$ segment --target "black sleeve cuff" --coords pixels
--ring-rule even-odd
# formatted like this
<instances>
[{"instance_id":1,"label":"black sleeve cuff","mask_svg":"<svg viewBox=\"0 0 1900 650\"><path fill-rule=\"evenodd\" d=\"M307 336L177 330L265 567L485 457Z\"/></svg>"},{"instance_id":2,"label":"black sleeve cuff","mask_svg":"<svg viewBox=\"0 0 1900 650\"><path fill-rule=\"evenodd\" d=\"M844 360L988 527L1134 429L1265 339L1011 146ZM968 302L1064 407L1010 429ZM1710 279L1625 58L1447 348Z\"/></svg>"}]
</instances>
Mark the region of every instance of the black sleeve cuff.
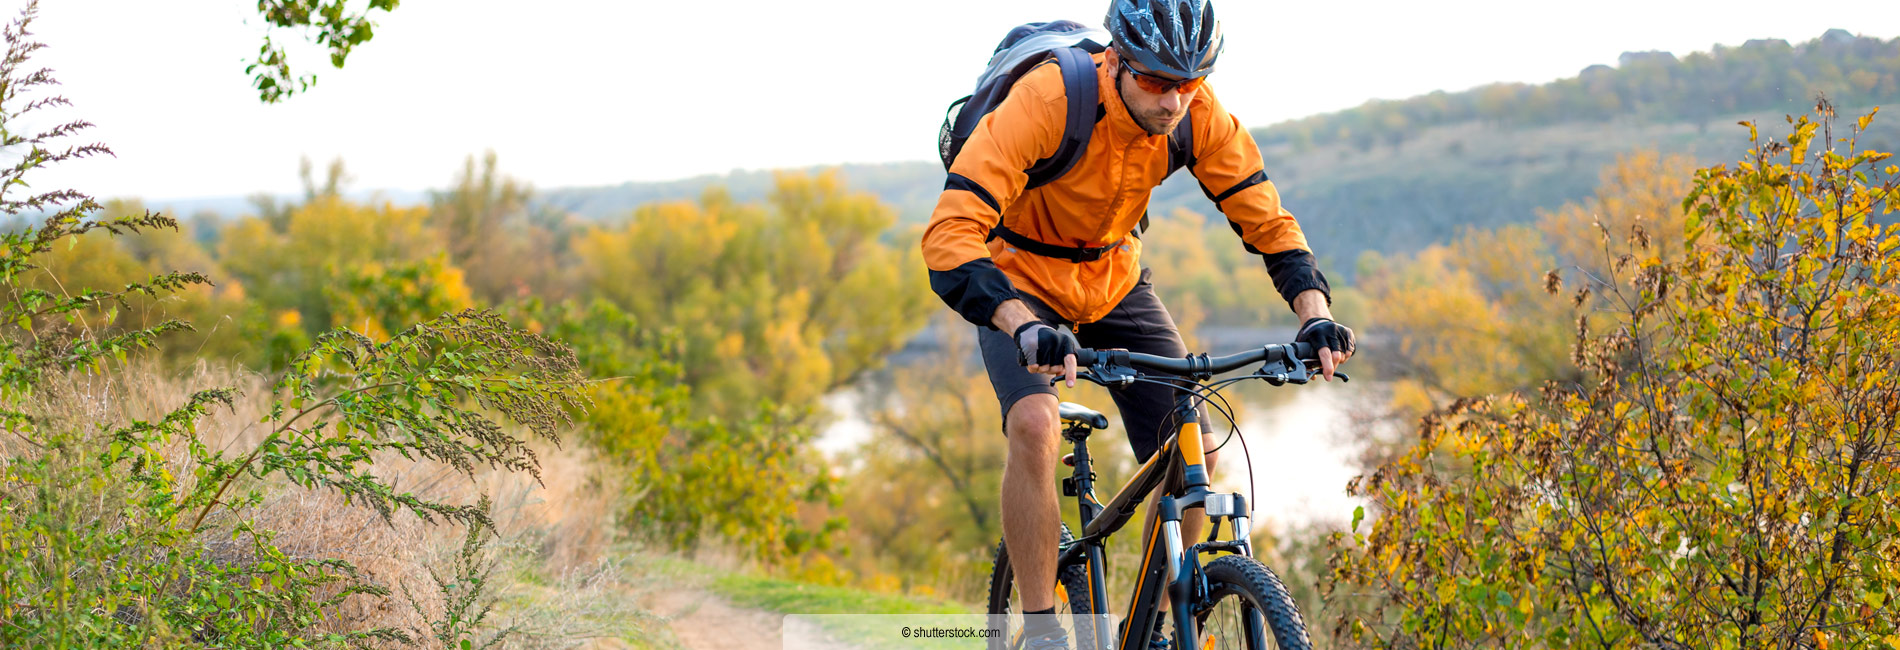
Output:
<instances>
[{"instance_id":1,"label":"black sleeve cuff","mask_svg":"<svg viewBox=\"0 0 1900 650\"><path fill-rule=\"evenodd\" d=\"M1326 296L1327 304L1331 305L1330 288L1323 274L1318 270L1315 258L1309 250L1293 249L1286 251L1263 255L1265 263L1276 289L1287 302L1290 308L1296 296L1310 289L1318 289Z\"/></svg>"},{"instance_id":2,"label":"black sleeve cuff","mask_svg":"<svg viewBox=\"0 0 1900 650\"><path fill-rule=\"evenodd\" d=\"M998 269L990 258L984 257L967 262L950 271L929 271L929 278L932 289L953 309L971 323L994 330L993 317L998 306L1007 300L1016 299L1019 295L1006 275Z\"/></svg>"}]
</instances>

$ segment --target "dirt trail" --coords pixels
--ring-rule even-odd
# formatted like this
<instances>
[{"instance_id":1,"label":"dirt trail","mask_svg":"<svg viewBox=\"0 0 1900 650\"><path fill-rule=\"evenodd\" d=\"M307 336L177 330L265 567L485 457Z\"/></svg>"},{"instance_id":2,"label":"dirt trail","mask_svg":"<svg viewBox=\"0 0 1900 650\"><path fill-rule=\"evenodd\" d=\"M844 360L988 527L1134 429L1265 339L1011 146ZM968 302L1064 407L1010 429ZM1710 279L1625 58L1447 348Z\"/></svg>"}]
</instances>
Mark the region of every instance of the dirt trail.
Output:
<instances>
[{"instance_id":1,"label":"dirt trail","mask_svg":"<svg viewBox=\"0 0 1900 650\"><path fill-rule=\"evenodd\" d=\"M765 611L735 606L715 594L697 588L681 588L650 593L645 607L655 614L666 617L670 628L682 646L688 650L780 650L784 648L782 630L784 615ZM794 637L807 638L813 635L806 631Z\"/></svg>"}]
</instances>

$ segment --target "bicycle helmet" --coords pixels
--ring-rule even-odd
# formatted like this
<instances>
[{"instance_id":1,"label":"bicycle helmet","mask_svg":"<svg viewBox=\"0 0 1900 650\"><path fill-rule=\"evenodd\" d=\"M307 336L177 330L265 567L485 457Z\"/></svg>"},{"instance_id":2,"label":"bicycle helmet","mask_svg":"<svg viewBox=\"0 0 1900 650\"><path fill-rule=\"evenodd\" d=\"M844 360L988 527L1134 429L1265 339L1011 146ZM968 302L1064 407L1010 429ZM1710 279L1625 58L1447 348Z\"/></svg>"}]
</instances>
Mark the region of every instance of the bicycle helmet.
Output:
<instances>
[{"instance_id":1,"label":"bicycle helmet","mask_svg":"<svg viewBox=\"0 0 1900 650\"><path fill-rule=\"evenodd\" d=\"M1224 42L1210 0L1113 0L1104 24L1120 52L1148 70L1184 79L1201 77L1213 72L1215 60L1223 48Z\"/></svg>"}]
</instances>

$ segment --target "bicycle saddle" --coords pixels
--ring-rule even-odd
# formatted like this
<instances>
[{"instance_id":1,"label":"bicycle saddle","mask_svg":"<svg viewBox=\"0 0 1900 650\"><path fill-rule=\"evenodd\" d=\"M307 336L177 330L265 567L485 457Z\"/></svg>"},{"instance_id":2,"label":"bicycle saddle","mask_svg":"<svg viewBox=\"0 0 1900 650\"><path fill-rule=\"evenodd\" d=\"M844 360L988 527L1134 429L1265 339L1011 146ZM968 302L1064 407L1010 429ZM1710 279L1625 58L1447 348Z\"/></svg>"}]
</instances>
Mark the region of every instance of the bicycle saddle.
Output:
<instances>
[{"instance_id":1,"label":"bicycle saddle","mask_svg":"<svg viewBox=\"0 0 1900 650\"><path fill-rule=\"evenodd\" d=\"M1107 428L1109 423L1105 415L1081 405L1069 402L1060 402L1059 407L1059 418L1065 422L1085 425L1098 430Z\"/></svg>"}]
</instances>

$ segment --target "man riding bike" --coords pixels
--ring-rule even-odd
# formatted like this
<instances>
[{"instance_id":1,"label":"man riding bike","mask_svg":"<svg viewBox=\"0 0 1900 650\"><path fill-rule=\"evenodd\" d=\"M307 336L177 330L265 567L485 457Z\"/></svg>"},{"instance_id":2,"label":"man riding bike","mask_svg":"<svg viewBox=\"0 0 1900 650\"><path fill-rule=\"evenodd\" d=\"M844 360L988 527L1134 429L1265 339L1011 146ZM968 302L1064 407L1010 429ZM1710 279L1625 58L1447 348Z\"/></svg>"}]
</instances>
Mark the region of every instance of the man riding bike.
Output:
<instances>
[{"instance_id":1,"label":"man riding bike","mask_svg":"<svg viewBox=\"0 0 1900 650\"><path fill-rule=\"evenodd\" d=\"M1353 333L1331 319L1329 288L1294 217L1283 208L1251 135L1221 106L1207 80L1224 43L1209 0L1113 0L1105 22L1114 42L1094 57L1101 105L1086 150L1067 173L1050 183L1026 190L1026 169L1057 151L1063 137L1068 98L1057 65L1043 65L1025 74L963 144L921 242L933 290L978 330L980 349L1003 413L1009 445L1001 493L1003 535L1013 557L1025 614L1052 614L1060 515L1052 486L1059 449L1058 399L1047 375L1058 375L1074 386L1076 347L1115 348L1179 358L1187 353L1175 323L1152 289L1148 270L1141 267L1138 232L1152 191L1171 170L1169 135L1183 119L1190 120L1192 148L1187 165L1250 251L1263 256L1276 290L1303 323L1296 339L1318 347L1324 378L1353 355ZM1150 383L1112 391L1132 448L1139 462L1156 453L1173 401L1172 389ZM1030 631L1030 648L1067 648L1063 629L1047 623ZM1183 539L1196 539L1200 518L1184 516ZM1207 452L1207 466L1212 471L1217 454Z\"/></svg>"}]
</instances>

